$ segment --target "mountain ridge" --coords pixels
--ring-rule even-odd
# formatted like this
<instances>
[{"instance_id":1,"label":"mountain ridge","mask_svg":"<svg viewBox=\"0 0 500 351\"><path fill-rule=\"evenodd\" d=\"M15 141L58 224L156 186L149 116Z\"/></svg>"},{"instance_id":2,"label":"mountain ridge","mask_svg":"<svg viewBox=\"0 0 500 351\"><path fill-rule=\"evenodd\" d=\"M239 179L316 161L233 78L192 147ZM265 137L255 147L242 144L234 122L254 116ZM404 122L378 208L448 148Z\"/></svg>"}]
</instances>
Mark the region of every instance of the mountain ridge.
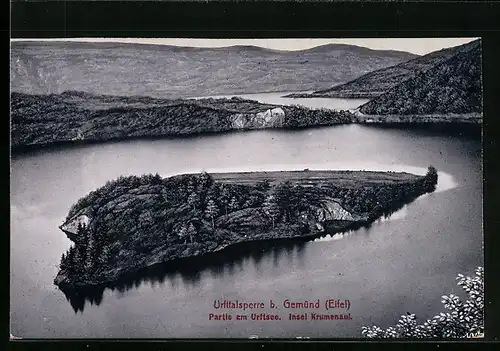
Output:
<instances>
[{"instance_id":1,"label":"mountain ridge","mask_svg":"<svg viewBox=\"0 0 500 351\"><path fill-rule=\"evenodd\" d=\"M138 95L162 98L176 98L260 92L316 90L330 85L332 81L343 82L367 72L397 64L415 56L414 54L379 51L364 53L353 47L339 46L322 48L320 52L306 50L298 52L290 51L273 51L263 48L243 46L229 48L188 48L160 45L115 43L48 42L14 41L11 45L11 90L29 94L41 94L60 93L67 90L84 91L95 94L128 95Z\"/></svg>"},{"instance_id":2,"label":"mountain ridge","mask_svg":"<svg viewBox=\"0 0 500 351\"><path fill-rule=\"evenodd\" d=\"M382 49L373 49L359 45L338 43L329 43L299 50L272 49L256 45L246 45L240 44L216 47L201 47L178 45L167 44L120 42L109 41L103 42L73 41L56 40L52 41L38 41L34 39L32 40L23 40L19 41L15 40L11 41L16 46L31 45L35 44L40 45L49 45L58 46L62 44L67 47L85 45L97 47L120 48L118 47L128 48L137 47L154 49L165 48L165 50L171 49L201 51L219 51L241 49L260 51L266 51L274 53L278 53L289 54L306 52L323 51L327 49L333 50L346 49L358 50L364 52L387 53L392 53L413 56L416 58L422 56L417 54L402 50Z\"/></svg>"}]
</instances>

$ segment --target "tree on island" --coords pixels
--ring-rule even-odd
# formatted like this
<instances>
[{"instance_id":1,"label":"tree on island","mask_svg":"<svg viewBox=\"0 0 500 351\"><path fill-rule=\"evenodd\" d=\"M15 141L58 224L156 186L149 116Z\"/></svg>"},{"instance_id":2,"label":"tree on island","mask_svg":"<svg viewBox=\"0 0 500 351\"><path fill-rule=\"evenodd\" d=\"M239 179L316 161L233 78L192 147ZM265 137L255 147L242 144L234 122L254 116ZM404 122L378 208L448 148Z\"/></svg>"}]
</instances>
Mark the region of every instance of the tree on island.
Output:
<instances>
[{"instance_id":1,"label":"tree on island","mask_svg":"<svg viewBox=\"0 0 500 351\"><path fill-rule=\"evenodd\" d=\"M438 175L437 171L435 167L431 165L431 166L428 167L428 169L427 173L425 177L425 181L426 185L429 189L434 190L437 184L438 179Z\"/></svg>"},{"instance_id":2,"label":"tree on island","mask_svg":"<svg viewBox=\"0 0 500 351\"><path fill-rule=\"evenodd\" d=\"M61 260L59 265L59 269L65 271L66 271L68 267L68 263L66 254L64 252L61 257Z\"/></svg>"},{"instance_id":3,"label":"tree on island","mask_svg":"<svg viewBox=\"0 0 500 351\"><path fill-rule=\"evenodd\" d=\"M212 185L213 181L212 177L207 172L203 171L198 177L199 181L199 184L201 189L207 189Z\"/></svg>"},{"instance_id":4,"label":"tree on island","mask_svg":"<svg viewBox=\"0 0 500 351\"><path fill-rule=\"evenodd\" d=\"M291 182L287 180L279 184L274 191L275 195L274 196L275 200L274 200L277 205L279 209L283 211L283 222L287 222L291 217L291 212L294 201L294 194L293 194Z\"/></svg>"},{"instance_id":5,"label":"tree on island","mask_svg":"<svg viewBox=\"0 0 500 351\"><path fill-rule=\"evenodd\" d=\"M196 189L195 188L194 184L192 180L188 180L190 181L188 183L186 189L187 194L191 194L191 193L195 192Z\"/></svg>"},{"instance_id":6,"label":"tree on island","mask_svg":"<svg viewBox=\"0 0 500 351\"><path fill-rule=\"evenodd\" d=\"M212 222L212 230L216 229L215 228L214 219L219 213L219 210L213 199L209 199L206 210L206 216L210 218Z\"/></svg>"},{"instance_id":7,"label":"tree on island","mask_svg":"<svg viewBox=\"0 0 500 351\"><path fill-rule=\"evenodd\" d=\"M200 199L199 195L194 191L190 193L187 200L188 203L195 211L198 205L199 205Z\"/></svg>"},{"instance_id":8,"label":"tree on island","mask_svg":"<svg viewBox=\"0 0 500 351\"><path fill-rule=\"evenodd\" d=\"M221 204L224 206L226 216L228 213L228 207L230 199L230 195L229 188L223 184L221 185L222 189L220 199Z\"/></svg>"},{"instance_id":9,"label":"tree on island","mask_svg":"<svg viewBox=\"0 0 500 351\"><path fill-rule=\"evenodd\" d=\"M75 245L75 252L73 258L73 267L76 272L84 273L85 274L91 266L91 261L89 256L88 258L89 238L89 231L87 231L86 223L78 222L77 229L78 241ZM90 240L90 245L94 244L93 240Z\"/></svg>"},{"instance_id":10,"label":"tree on island","mask_svg":"<svg viewBox=\"0 0 500 351\"><path fill-rule=\"evenodd\" d=\"M97 262L98 261L100 265L103 265L107 263L109 259L110 251L108 246L106 245L102 247L101 252L98 256Z\"/></svg>"},{"instance_id":11,"label":"tree on island","mask_svg":"<svg viewBox=\"0 0 500 351\"><path fill-rule=\"evenodd\" d=\"M97 250L95 237L93 233L93 231L89 231L87 235L87 243L85 261L84 263L86 272L87 271L89 271L93 268L96 257L96 254Z\"/></svg>"},{"instance_id":12,"label":"tree on island","mask_svg":"<svg viewBox=\"0 0 500 351\"><path fill-rule=\"evenodd\" d=\"M180 228L178 232L178 236L180 239L184 239L184 243L186 242L187 230L187 225L185 224L183 224Z\"/></svg>"},{"instance_id":13,"label":"tree on island","mask_svg":"<svg viewBox=\"0 0 500 351\"><path fill-rule=\"evenodd\" d=\"M266 199L263 204L263 210L266 215L270 217L272 221L272 226L274 230L275 225L275 221L278 216L280 212L280 210L275 197L274 195L269 195Z\"/></svg>"},{"instance_id":14,"label":"tree on island","mask_svg":"<svg viewBox=\"0 0 500 351\"><path fill-rule=\"evenodd\" d=\"M231 211L234 211L238 209L239 205L238 201L237 201L236 197L233 196L231 199L231 200L228 206Z\"/></svg>"},{"instance_id":15,"label":"tree on island","mask_svg":"<svg viewBox=\"0 0 500 351\"><path fill-rule=\"evenodd\" d=\"M187 235L190 238L190 242L193 243L194 239L194 238L197 234L197 232L196 228L193 223L190 223L187 227L186 231Z\"/></svg>"},{"instance_id":16,"label":"tree on island","mask_svg":"<svg viewBox=\"0 0 500 351\"><path fill-rule=\"evenodd\" d=\"M267 179L265 179L261 181L256 185L256 189L262 192L266 192L271 188L270 181Z\"/></svg>"},{"instance_id":17,"label":"tree on island","mask_svg":"<svg viewBox=\"0 0 500 351\"><path fill-rule=\"evenodd\" d=\"M74 264L76 261L76 248L75 246L71 246L69 250L68 249L67 260L72 264Z\"/></svg>"},{"instance_id":18,"label":"tree on island","mask_svg":"<svg viewBox=\"0 0 500 351\"><path fill-rule=\"evenodd\" d=\"M85 250L84 250L82 245L79 245L75 244L74 262L73 268L75 272L75 273L79 274L84 273L84 264Z\"/></svg>"}]
</instances>

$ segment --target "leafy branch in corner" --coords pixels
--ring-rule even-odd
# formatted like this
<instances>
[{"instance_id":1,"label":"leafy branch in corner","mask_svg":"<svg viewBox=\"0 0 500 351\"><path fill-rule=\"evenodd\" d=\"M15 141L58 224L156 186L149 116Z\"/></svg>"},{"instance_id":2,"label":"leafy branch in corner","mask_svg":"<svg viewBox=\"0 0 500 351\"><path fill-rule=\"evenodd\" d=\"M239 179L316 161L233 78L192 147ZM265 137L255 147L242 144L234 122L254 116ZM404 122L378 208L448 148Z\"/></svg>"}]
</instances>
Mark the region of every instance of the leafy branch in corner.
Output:
<instances>
[{"instance_id":1,"label":"leafy branch in corner","mask_svg":"<svg viewBox=\"0 0 500 351\"><path fill-rule=\"evenodd\" d=\"M437 315L423 324L418 326L415 314L403 315L395 327L390 327L385 330L377 326L362 327L362 335L368 338L465 338L471 335L483 334L484 330L484 271L483 267L478 267L475 272L475 276L471 277L460 274L457 275L457 284L467 293L467 300L461 301L459 297L453 294L442 296L442 302L448 312Z\"/></svg>"}]
</instances>

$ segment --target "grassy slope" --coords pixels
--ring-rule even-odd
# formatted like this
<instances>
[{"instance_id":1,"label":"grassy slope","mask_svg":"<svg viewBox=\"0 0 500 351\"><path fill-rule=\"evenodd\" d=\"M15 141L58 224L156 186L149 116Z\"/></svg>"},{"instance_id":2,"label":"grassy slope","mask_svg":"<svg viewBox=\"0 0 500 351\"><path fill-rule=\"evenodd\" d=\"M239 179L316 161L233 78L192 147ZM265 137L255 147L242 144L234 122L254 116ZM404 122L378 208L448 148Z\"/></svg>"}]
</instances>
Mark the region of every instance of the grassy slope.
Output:
<instances>
[{"instance_id":1,"label":"grassy slope","mask_svg":"<svg viewBox=\"0 0 500 351\"><path fill-rule=\"evenodd\" d=\"M297 185L308 186L335 183L338 187L355 188L380 184L391 184L401 182L413 181L419 178L419 176L402 172L395 173L389 172L359 171L331 171L305 170L303 171L280 171L258 172L224 173L216 173L212 174L213 179L218 182L232 184L243 184L254 185L264 180L268 180L272 183L275 182L290 181Z\"/></svg>"},{"instance_id":2,"label":"grassy slope","mask_svg":"<svg viewBox=\"0 0 500 351\"><path fill-rule=\"evenodd\" d=\"M447 60L426 71L420 73L360 107L360 112L365 114L382 115L421 115L444 114L480 114L482 110L481 58L481 49L480 42L476 41L465 50L461 51Z\"/></svg>"},{"instance_id":3,"label":"grassy slope","mask_svg":"<svg viewBox=\"0 0 500 351\"><path fill-rule=\"evenodd\" d=\"M227 48L185 48L157 45L94 43L81 43L13 42L11 52L11 86L13 91L35 94L59 93L70 90L99 94L152 96L162 98L172 98L272 91L316 90L329 85L333 82L345 82L365 73L412 59L415 55L405 52L373 50L350 45L330 45L297 52L284 52L249 46L239 46Z\"/></svg>"},{"instance_id":4,"label":"grassy slope","mask_svg":"<svg viewBox=\"0 0 500 351\"><path fill-rule=\"evenodd\" d=\"M350 97L371 98L379 96L415 76L420 72L424 72L444 62L458 53L467 51L479 45L480 39L470 43L429 53L429 54L398 64L394 66L380 69L366 74L344 84L338 85L331 88L316 91L309 95L303 97Z\"/></svg>"}]
</instances>

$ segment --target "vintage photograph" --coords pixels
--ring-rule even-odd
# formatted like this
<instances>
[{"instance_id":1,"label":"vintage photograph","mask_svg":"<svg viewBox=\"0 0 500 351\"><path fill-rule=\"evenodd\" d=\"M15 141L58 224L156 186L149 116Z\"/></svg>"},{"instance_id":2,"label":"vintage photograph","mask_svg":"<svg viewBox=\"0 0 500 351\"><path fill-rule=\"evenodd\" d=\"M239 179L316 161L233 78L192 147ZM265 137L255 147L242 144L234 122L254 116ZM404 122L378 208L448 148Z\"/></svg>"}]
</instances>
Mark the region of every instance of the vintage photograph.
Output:
<instances>
[{"instance_id":1,"label":"vintage photograph","mask_svg":"<svg viewBox=\"0 0 500 351\"><path fill-rule=\"evenodd\" d=\"M116 338L120 339L239 338L247 339L382 338L484 338L483 244L482 83L481 38L328 38L294 39L66 38L62 39L12 39L10 43L10 126L11 130L10 221L10 339Z\"/></svg>"}]
</instances>

